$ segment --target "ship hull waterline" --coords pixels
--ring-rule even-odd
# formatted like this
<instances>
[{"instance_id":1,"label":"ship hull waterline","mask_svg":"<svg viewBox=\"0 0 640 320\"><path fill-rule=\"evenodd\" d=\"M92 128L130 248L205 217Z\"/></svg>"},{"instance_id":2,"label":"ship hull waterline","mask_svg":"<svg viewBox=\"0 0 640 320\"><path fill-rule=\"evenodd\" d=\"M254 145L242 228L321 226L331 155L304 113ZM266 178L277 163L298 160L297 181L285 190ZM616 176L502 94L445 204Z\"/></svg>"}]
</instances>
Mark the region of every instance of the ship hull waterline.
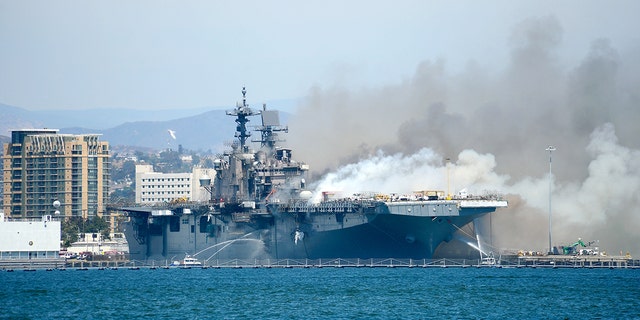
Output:
<instances>
[{"instance_id":1,"label":"ship hull waterline","mask_svg":"<svg viewBox=\"0 0 640 320\"><path fill-rule=\"evenodd\" d=\"M178 217L186 227L179 230L171 230L169 219L156 219L155 223L159 223L161 232L149 232L139 241L141 237L133 235L133 231L148 223L148 217L131 218L131 222L125 229L132 259L141 260L154 260L171 259L188 254L205 261L216 261L228 259L269 259L384 258L393 258L430 259L440 244L451 240L454 233L477 218L495 210L495 208L473 208L459 211L459 215L441 216L415 216L384 213L369 215L361 213L333 214L316 214L313 218L306 221L288 213L261 214L260 219L249 222L235 222L218 215L186 215ZM313 223L321 220L320 216L336 221L329 228L321 231L322 225Z\"/></svg>"}]
</instances>

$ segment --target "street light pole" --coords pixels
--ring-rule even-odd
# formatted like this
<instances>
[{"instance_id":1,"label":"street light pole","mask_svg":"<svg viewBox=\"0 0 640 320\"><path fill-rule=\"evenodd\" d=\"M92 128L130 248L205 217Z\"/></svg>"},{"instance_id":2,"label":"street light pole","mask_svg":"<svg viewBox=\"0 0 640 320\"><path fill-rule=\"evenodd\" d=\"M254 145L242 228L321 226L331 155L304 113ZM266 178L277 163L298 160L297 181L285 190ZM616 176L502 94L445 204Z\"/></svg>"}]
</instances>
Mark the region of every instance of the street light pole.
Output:
<instances>
[{"instance_id":1,"label":"street light pole","mask_svg":"<svg viewBox=\"0 0 640 320\"><path fill-rule=\"evenodd\" d=\"M553 255L552 242L552 225L551 221L552 213L551 199L552 189L552 152L556 150L556 148L555 147L550 145L544 150L549 151L549 249L548 253Z\"/></svg>"},{"instance_id":2,"label":"street light pole","mask_svg":"<svg viewBox=\"0 0 640 320\"><path fill-rule=\"evenodd\" d=\"M446 158L446 162L447 176L447 190L446 199L449 200L451 199L450 192L450 183L449 168L450 158Z\"/></svg>"}]
</instances>

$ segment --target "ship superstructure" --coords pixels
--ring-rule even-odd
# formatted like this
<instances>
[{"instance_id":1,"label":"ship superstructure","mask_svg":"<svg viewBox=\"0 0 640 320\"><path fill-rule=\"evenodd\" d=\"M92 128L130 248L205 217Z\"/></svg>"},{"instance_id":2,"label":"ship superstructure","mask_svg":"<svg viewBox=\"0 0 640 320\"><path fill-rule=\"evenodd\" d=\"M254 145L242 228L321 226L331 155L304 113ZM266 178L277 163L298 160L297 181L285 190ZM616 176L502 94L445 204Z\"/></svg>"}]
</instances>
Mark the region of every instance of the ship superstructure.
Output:
<instances>
[{"instance_id":1,"label":"ship superstructure","mask_svg":"<svg viewBox=\"0 0 640 320\"><path fill-rule=\"evenodd\" d=\"M206 179L202 179L201 184L205 187L209 186L213 197L214 204L223 211L238 210L237 206L255 209L255 204L263 201L278 190L287 190L298 191L304 187L305 176L309 169L308 165L293 160L291 149L279 147L276 143L281 141L278 137L278 132L288 132L288 127L280 125L278 111L272 110L267 110L265 105L261 111L257 111L249 107L246 103L246 91L243 87L243 103L231 111L227 111L227 115L234 116L237 124L236 140L232 145L232 150L214 161L214 168L216 172L212 186ZM261 139L252 141L261 143L258 151L250 149L247 140L251 135L247 126L249 116L261 115L262 124L255 127L255 131L261 132Z\"/></svg>"},{"instance_id":2,"label":"ship superstructure","mask_svg":"<svg viewBox=\"0 0 640 320\"><path fill-rule=\"evenodd\" d=\"M278 112L274 110L254 110L246 104L246 90L242 88L243 101L226 114L234 117L237 124L234 142L230 150L214 160L215 177L203 176L199 183L212 195L209 202L176 203L171 205L121 208L131 219L126 231L132 259L173 259L188 253L206 263L212 259L361 258L430 258L441 243L452 239L455 232L476 219L499 208L506 207L508 203L497 196L450 198L438 193L401 199L385 195L373 194L347 198L338 198L327 195L318 203L310 202L311 192L305 189L309 166L293 159L291 149L280 147L279 133L288 131L288 127L280 125ZM250 141L258 144L258 150L250 149L249 117L261 116L262 123L252 128L261 135L259 139Z\"/></svg>"}]
</instances>

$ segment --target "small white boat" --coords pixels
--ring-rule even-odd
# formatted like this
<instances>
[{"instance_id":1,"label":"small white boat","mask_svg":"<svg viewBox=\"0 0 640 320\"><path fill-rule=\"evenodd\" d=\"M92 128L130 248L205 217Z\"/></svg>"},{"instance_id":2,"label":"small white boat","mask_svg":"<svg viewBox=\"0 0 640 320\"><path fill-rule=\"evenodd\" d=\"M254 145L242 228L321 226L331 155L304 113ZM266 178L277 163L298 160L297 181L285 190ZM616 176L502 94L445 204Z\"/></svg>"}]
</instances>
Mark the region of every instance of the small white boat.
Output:
<instances>
[{"instance_id":1,"label":"small white boat","mask_svg":"<svg viewBox=\"0 0 640 320\"><path fill-rule=\"evenodd\" d=\"M186 255L181 264L181 266L202 266L202 263L195 258L188 255Z\"/></svg>"},{"instance_id":2,"label":"small white boat","mask_svg":"<svg viewBox=\"0 0 640 320\"><path fill-rule=\"evenodd\" d=\"M197 266L202 266L202 264L198 259L187 254L183 260L181 261L172 261L171 265L174 266L188 267Z\"/></svg>"}]
</instances>

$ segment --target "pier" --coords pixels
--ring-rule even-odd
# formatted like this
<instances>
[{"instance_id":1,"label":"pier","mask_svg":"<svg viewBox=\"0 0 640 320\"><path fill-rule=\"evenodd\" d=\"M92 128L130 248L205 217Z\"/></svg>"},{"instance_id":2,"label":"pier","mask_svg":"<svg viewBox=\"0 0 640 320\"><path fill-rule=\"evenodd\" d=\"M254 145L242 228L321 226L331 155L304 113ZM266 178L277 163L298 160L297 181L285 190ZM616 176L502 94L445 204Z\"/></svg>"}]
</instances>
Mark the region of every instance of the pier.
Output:
<instances>
[{"instance_id":1,"label":"pier","mask_svg":"<svg viewBox=\"0 0 640 320\"><path fill-rule=\"evenodd\" d=\"M518 257L517 266L533 267L570 268L621 268L630 267L634 268L639 267L640 260L630 259L624 256L610 256L570 255L546 255L544 256L522 256Z\"/></svg>"},{"instance_id":2,"label":"pier","mask_svg":"<svg viewBox=\"0 0 640 320\"><path fill-rule=\"evenodd\" d=\"M9 261L5 260L0 261L0 271L9 271L20 270L31 271L39 269L54 270L81 270L96 269L100 270L119 269L139 270L144 269L181 269L262 268L380 268L579 268L640 269L640 260L623 257L607 256L550 256L539 256L503 257L492 263L478 259L378 259L244 259L212 260L197 266L172 265L169 260L149 260L145 261L133 260L111 261L91 261L54 259L39 262L20 260Z\"/></svg>"}]
</instances>

